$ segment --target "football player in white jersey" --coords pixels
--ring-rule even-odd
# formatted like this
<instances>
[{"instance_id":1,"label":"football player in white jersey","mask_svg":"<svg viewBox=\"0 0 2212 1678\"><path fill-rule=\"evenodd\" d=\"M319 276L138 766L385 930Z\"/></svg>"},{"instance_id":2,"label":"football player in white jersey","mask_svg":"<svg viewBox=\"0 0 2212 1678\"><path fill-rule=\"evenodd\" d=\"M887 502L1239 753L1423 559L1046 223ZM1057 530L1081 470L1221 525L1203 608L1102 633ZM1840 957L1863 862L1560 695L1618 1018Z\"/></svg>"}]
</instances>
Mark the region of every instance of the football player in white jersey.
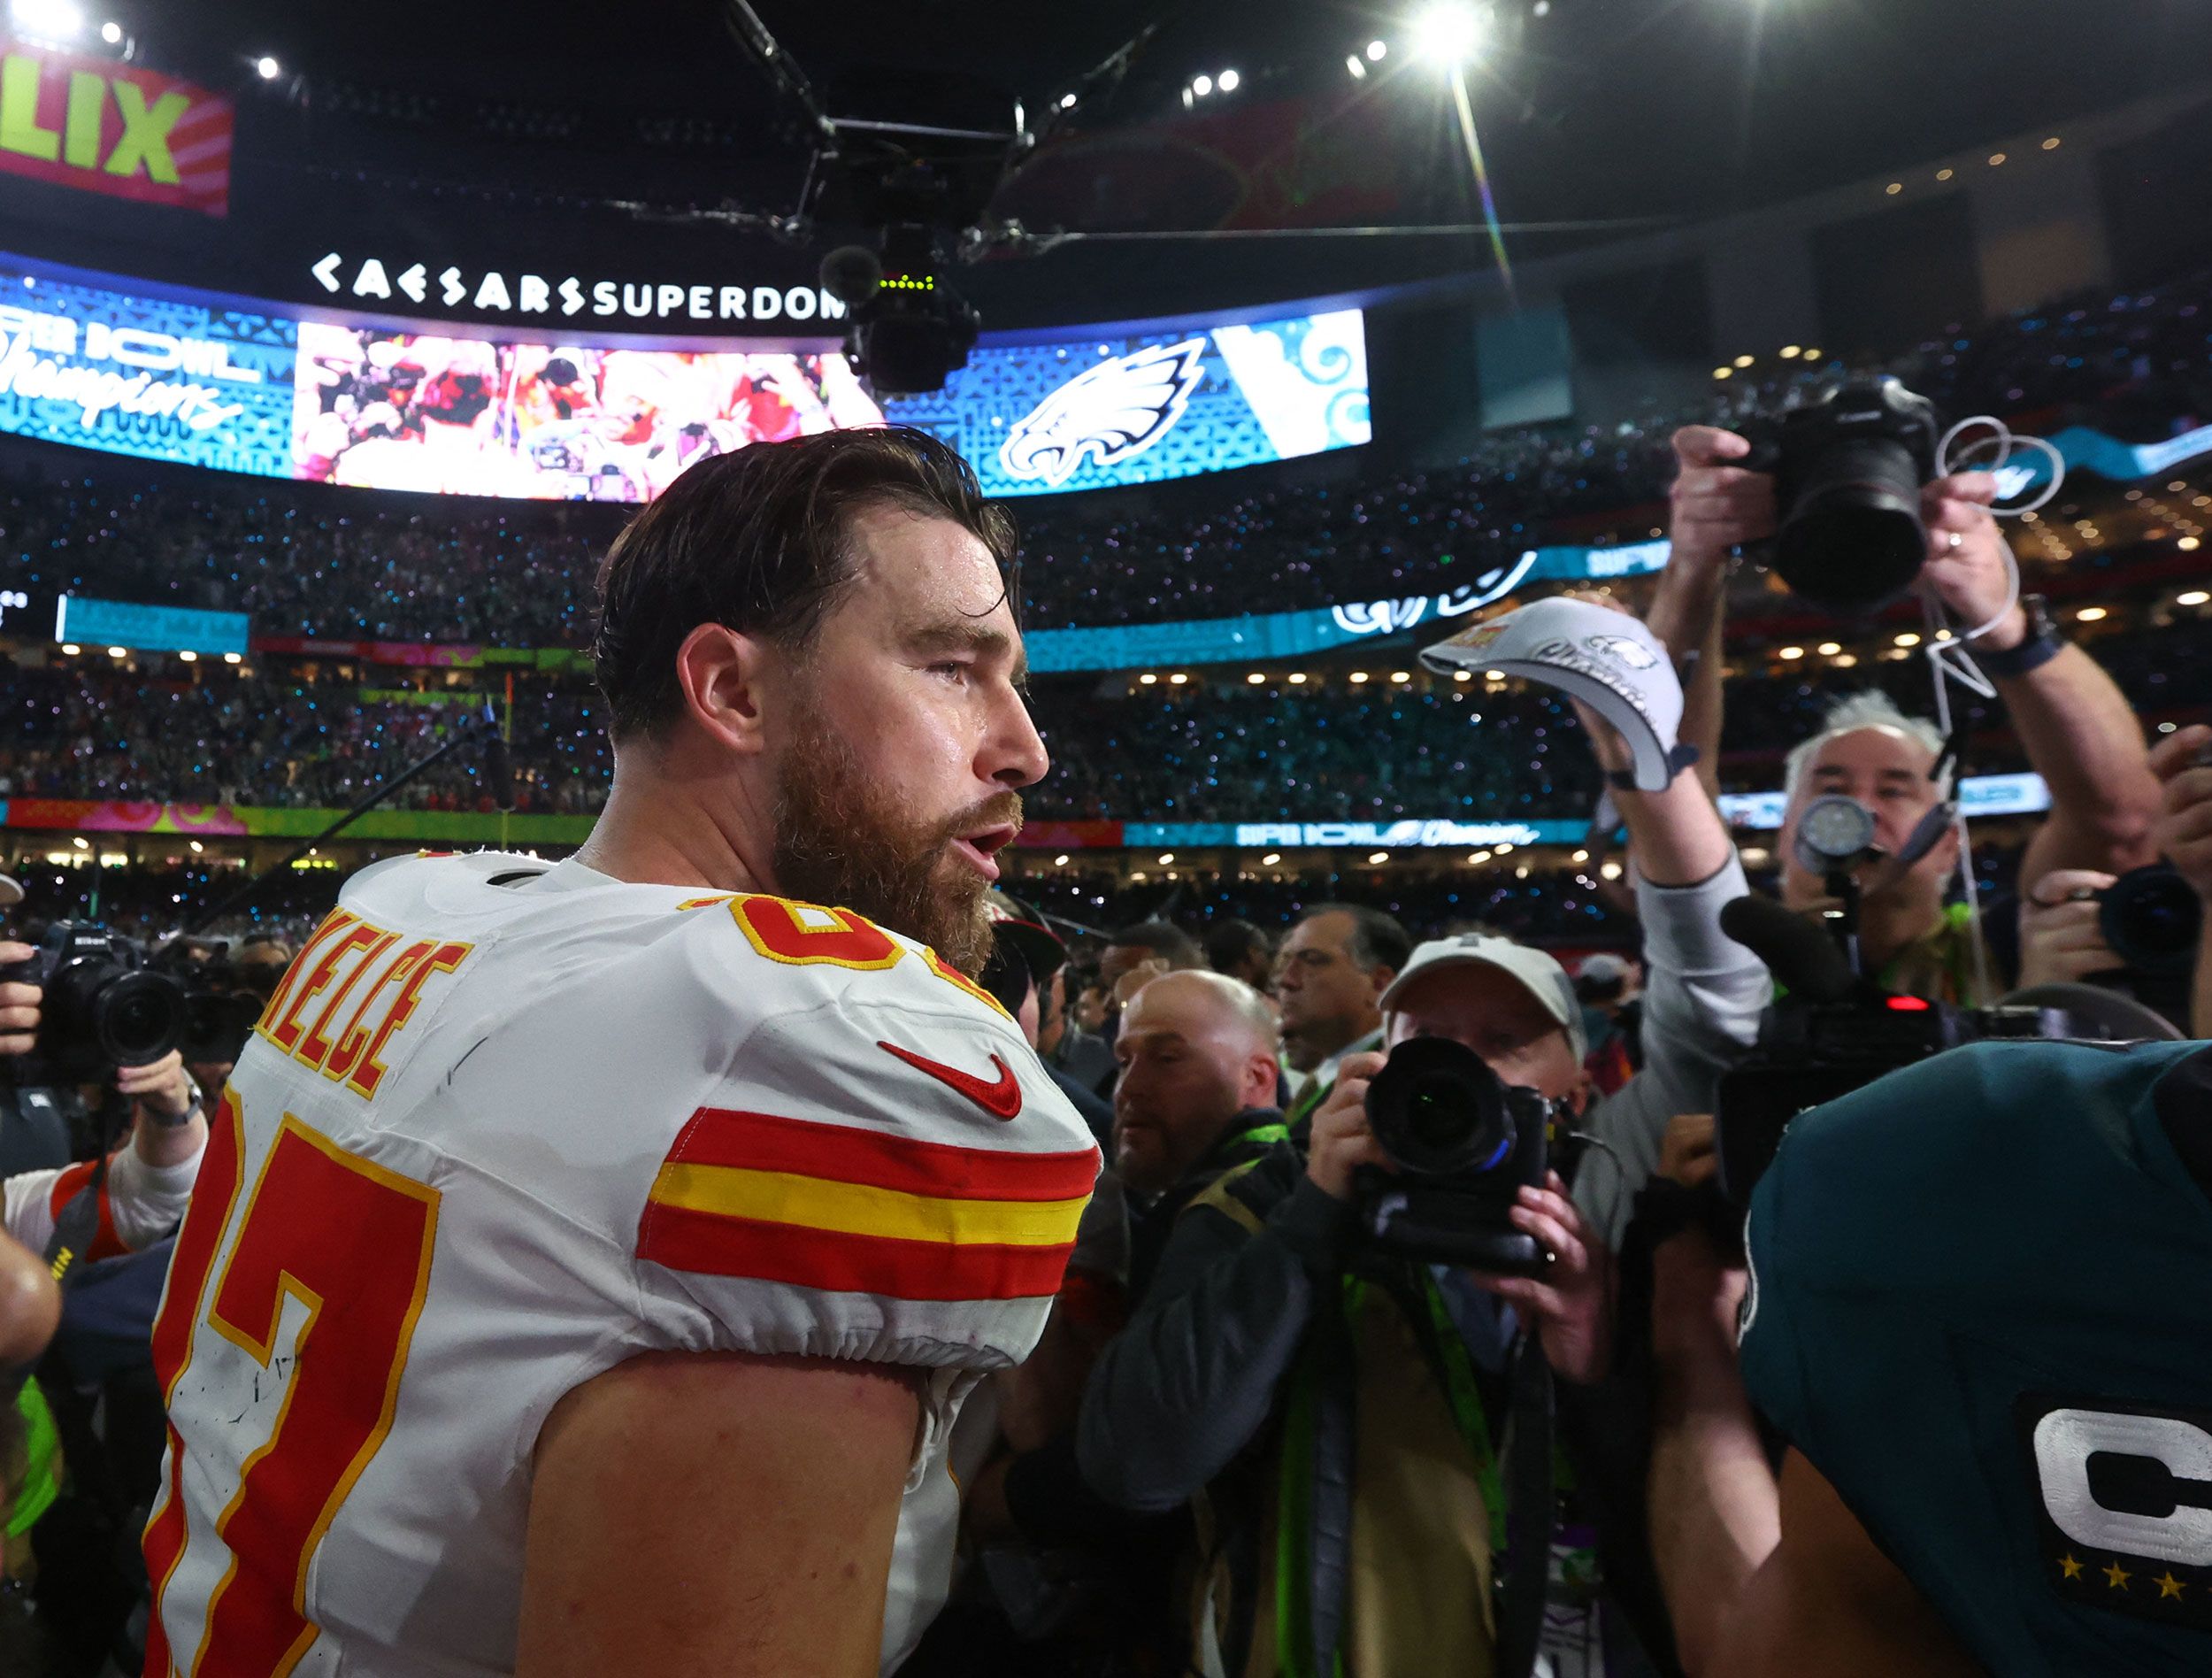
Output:
<instances>
[{"instance_id":1,"label":"football player in white jersey","mask_svg":"<svg viewBox=\"0 0 2212 1678\"><path fill-rule=\"evenodd\" d=\"M598 667L617 753L613 793L588 846L557 866L502 854L395 859L357 874L270 1002L219 1111L154 1338L172 1425L165 1487L145 1543L157 1600L146 1671L204 1677L871 1674L903 1659L946 1589L958 1507L945 1448L961 1399L986 1371L1023 1359L1041 1330L1096 1169L1095 1148L1015 1026L968 975L989 947L984 895L1047 757L1023 702L1010 523L951 450L919 432L839 432L709 458L638 516L605 561Z\"/></svg>"}]
</instances>

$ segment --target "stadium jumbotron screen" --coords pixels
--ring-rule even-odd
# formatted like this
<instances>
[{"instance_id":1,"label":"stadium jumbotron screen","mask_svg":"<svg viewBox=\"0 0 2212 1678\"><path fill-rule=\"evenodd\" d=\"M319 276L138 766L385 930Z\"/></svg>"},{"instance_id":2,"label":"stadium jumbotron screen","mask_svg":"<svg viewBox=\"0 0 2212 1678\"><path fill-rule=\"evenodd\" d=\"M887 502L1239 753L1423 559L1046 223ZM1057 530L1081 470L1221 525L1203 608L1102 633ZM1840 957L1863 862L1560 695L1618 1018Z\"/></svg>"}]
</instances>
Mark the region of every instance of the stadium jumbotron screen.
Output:
<instances>
[{"instance_id":1,"label":"stadium jumbotron screen","mask_svg":"<svg viewBox=\"0 0 2212 1678\"><path fill-rule=\"evenodd\" d=\"M239 472L389 489L528 498L646 501L694 460L760 440L888 421L919 425L958 446L994 496L1017 496L1153 481L1363 444L1371 436L1363 314L1355 307L1197 327L1153 321L1040 342L987 338L940 393L879 398L863 388L835 349L613 337L457 335L435 323L358 318L113 277L0 255L0 431L52 442Z\"/></svg>"}]
</instances>

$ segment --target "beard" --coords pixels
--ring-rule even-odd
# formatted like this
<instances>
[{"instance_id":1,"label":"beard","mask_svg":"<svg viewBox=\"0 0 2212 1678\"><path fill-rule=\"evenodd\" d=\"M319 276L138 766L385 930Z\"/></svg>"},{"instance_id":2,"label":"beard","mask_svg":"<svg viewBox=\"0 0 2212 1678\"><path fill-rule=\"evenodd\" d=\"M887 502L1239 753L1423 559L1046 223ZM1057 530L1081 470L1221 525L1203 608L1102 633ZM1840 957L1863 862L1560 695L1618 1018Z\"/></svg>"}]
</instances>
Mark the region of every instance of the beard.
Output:
<instances>
[{"instance_id":1,"label":"beard","mask_svg":"<svg viewBox=\"0 0 2212 1678\"><path fill-rule=\"evenodd\" d=\"M841 907L928 945L947 963L971 978L979 976L993 946L986 901L990 884L949 848L955 839L981 827L1021 821L1021 798L1010 789L935 822L915 820L863 768L850 743L813 712L800 721L780 774L773 818L775 889L783 895L826 906Z\"/></svg>"}]
</instances>

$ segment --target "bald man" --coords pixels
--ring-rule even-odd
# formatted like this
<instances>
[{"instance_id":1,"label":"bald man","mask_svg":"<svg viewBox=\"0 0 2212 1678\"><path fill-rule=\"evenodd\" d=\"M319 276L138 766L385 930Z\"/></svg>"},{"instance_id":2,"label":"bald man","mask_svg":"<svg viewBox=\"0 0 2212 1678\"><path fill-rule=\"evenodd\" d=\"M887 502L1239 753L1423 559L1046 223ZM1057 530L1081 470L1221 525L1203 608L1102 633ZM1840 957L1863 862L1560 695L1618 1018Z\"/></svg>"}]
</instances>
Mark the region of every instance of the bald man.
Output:
<instances>
[{"instance_id":1,"label":"bald man","mask_svg":"<svg viewBox=\"0 0 2212 1678\"><path fill-rule=\"evenodd\" d=\"M1132 1202L1130 1297L1141 1298L1179 1210L1225 1172L1255 1158L1288 1134L1274 1102L1280 1043L1274 1015L1259 992L1240 980L1211 972L1185 971L1154 978L1127 1004L1114 1048L1120 1072L1115 1091L1114 1169Z\"/></svg>"}]
</instances>

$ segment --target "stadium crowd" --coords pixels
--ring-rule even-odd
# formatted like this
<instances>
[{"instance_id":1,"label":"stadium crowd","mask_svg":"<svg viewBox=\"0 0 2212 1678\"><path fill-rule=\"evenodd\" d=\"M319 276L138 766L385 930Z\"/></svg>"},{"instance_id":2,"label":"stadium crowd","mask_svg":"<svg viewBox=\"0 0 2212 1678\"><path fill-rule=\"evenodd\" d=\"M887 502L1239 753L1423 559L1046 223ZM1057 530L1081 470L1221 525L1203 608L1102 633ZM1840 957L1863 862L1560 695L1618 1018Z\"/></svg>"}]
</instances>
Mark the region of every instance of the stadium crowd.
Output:
<instances>
[{"instance_id":1,"label":"stadium crowd","mask_svg":"<svg viewBox=\"0 0 2212 1678\"><path fill-rule=\"evenodd\" d=\"M1683 422L1734 423L1835 377L1836 362L1770 361L1715 385L1703 403L1605 427L1536 427L1493 433L1455 466L1317 489L1294 473L1278 487L1229 498L1213 485L1160 496L1156 505L1020 507L1026 622L1040 628L1233 615L1448 589L1540 542L1548 525L1647 508L1663 497L1671 468L1667 436ZM595 566L625 515L609 506L450 501L426 509L420 498L201 481L131 485L105 467L98 477L57 478L50 457L18 464L0 496L0 558L34 587L250 614L261 635L576 648L588 643ZM1886 367L1951 412L2051 418L2092 404L2099 424L2148 442L2212 413L2212 276L2194 275L2151 293L2085 296L1931 340Z\"/></svg>"},{"instance_id":2,"label":"stadium crowd","mask_svg":"<svg viewBox=\"0 0 2212 1678\"><path fill-rule=\"evenodd\" d=\"M1555 696L1433 681L1350 682L1340 669L1299 687L1202 677L1179 688L1040 677L1031 699L1056 770L1025 801L1032 820L1105 820L1210 822L1586 816L1600 790L1571 707ZM311 665L237 674L213 665L152 680L96 658L0 669L0 797L342 808L447 739L451 722L504 697L466 688L369 687ZM1878 689L1909 709L1926 704L1929 675L1923 659L1735 678L1718 761L1723 791L1772 790L1785 754L1839 693ZM533 677L518 683L511 714L517 812L584 815L601 807L612 772L599 698L581 682ZM2099 652L2132 708L2155 723L2212 702L2212 620L2195 618L2100 639ZM402 809L485 811L497 806L474 752L460 752L398 793ZM1977 735L1972 773L2006 774L2026 766L1995 703L1962 695L1959 712Z\"/></svg>"}]
</instances>

